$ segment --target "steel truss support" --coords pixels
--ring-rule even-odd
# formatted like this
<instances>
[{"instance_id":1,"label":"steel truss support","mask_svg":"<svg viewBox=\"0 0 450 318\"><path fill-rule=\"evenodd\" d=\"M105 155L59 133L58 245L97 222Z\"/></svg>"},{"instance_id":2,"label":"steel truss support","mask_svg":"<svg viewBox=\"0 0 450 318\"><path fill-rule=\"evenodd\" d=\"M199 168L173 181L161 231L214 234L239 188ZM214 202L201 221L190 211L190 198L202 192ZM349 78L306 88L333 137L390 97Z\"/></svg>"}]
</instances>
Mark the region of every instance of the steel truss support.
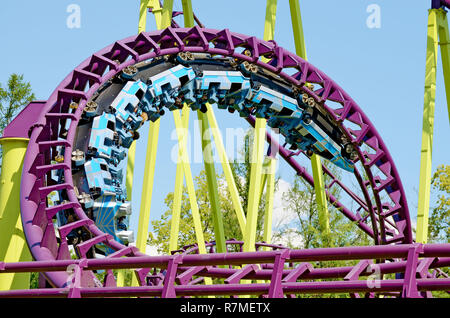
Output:
<instances>
[{"instance_id":1,"label":"steel truss support","mask_svg":"<svg viewBox=\"0 0 450 318\"><path fill-rule=\"evenodd\" d=\"M436 87L436 83L438 52L440 46L447 101L447 105L449 112L449 122L450 120L450 39L448 23L446 12L443 8L429 10L428 23L425 86L423 120L421 154L421 160L419 186L419 194L417 218L417 226L416 241L419 243L426 243L428 236L428 221L430 205L430 198L432 171L432 153L434 122Z\"/></svg>"}]
</instances>

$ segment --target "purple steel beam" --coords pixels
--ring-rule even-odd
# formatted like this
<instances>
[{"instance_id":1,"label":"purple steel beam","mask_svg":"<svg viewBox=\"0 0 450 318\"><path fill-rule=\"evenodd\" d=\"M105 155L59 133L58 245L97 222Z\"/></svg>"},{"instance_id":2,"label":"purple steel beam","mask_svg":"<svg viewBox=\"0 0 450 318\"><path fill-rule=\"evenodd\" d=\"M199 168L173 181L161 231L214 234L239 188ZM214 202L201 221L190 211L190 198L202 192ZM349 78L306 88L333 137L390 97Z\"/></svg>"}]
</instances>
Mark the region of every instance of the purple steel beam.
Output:
<instances>
[{"instance_id":1,"label":"purple steel beam","mask_svg":"<svg viewBox=\"0 0 450 318\"><path fill-rule=\"evenodd\" d=\"M450 0L432 0L432 4L431 5L432 9L438 9L442 7L450 8Z\"/></svg>"},{"instance_id":2,"label":"purple steel beam","mask_svg":"<svg viewBox=\"0 0 450 318\"><path fill-rule=\"evenodd\" d=\"M79 259L34 261L14 263L6 263L0 262L0 273L43 271L62 271L72 264L79 265L88 270L155 267L165 268L170 261L177 258L179 263L185 266L241 265L248 264L273 263L281 251L286 262L305 262L339 260L338 261L372 259L406 259L412 249L417 249L417 256L425 258L443 258L439 263L443 268L450 262L450 244L404 244L400 245L378 246L359 246L335 248L323 248L300 250L283 249L279 251L242 252L201 254L182 254L159 256L141 256L121 258ZM387 263L379 266L400 266Z\"/></svg>"},{"instance_id":3,"label":"purple steel beam","mask_svg":"<svg viewBox=\"0 0 450 318\"><path fill-rule=\"evenodd\" d=\"M314 250L293 250L285 249L267 252L231 253L198 255L180 254L169 256L68 260L13 263L0 263L0 273L32 271L63 271L70 265L75 265L75 279L65 288L13 291L0 292L0 297L94 297L145 296L167 297L201 295L255 295L268 294L269 298L280 297L292 293L392 292L397 292L404 297L422 297L421 292L436 290L450 290L450 278L438 279L428 273L429 269L450 266L450 244L425 245L413 244L410 245L336 248L325 248ZM81 284L83 271L106 269L153 267L154 266L168 270L163 283L156 286L126 287L117 288L113 285L103 285L105 287L87 288ZM360 266L361 262L354 266L323 268L314 268L309 264L302 261L343 260L354 260L359 259L372 267L368 270ZM229 285L193 285L188 282L194 275L202 277L225 278ZM382 280L380 275L377 280L354 280L355 273L359 276L370 276L374 274L405 273L405 278L400 279ZM249 265L243 269L219 268L210 265L236 264L258 264L262 262L270 262L275 267L267 270ZM240 279L270 280L269 284L258 283L250 284L239 284ZM406 258L406 260L387 263L371 264L371 259L395 259ZM189 271L193 272L189 279L183 279L184 282L176 286L177 274L180 278ZM297 282L297 280L334 279L340 278L344 281L327 281ZM294 267L292 263L301 260L300 266L293 269L285 269L284 264ZM407 273L420 273L420 278L414 278L414 285ZM415 255L416 262L410 262L411 250ZM442 254L447 257L438 259ZM369 260L365 257L370 252ZM412 288L413 293L407 292ZM336 253L339 249L341 254ZM244 272L246 268L251 269ZM300 268L301 272L296 273Z\"/></svg>"},{"instance_id":4,"label":"purple steel beam","mask_svg":"<svg viewBox=\"0 0 450 318\"><path fill-rule=\"evenodd\" d=\"M201 52L229 56L255 64L277 74L314 99L341 128L347 137L356 147L362 164L368 177L367 183L372 188L382 233L386 233L383 224L385 216L393 216L399 232L398 236L390 241L382 237L381 243L412 243L412 238L409 214L405 195L399 176L392 159L379 134L359 107L340 87L315 67L293 54L277 46L275 42L268 42L226 30L202 29L198 27L190 28L171 28L130 37L112 44L84 61L60 83L43 107L40 115L33 118L34 124L30 132L30 143L25 157L21 188L21 202L22 220L27 241L34 259L39 260L54 260L68 257L67 245L58 244L43 196L39 191L49 186L45 182L45 176L53 170L63 169L66 182L65 189L73 210L81 222L85 222L85 227L94 237L92 242L87 243L86 248L98 240L117 251L133 258L144 255L138 251L130 250L102 233L87 217L77 200L73 185L70 156L66 156L63 164L49 166L52 150L41 152L45 145L58 142L58 130L67 120L71 121L68 131L62 136L66 139L65 152L71 153L78 121L87 102L100 87L126 67L151 58L168 54L176 54L182 51ZM67 274L59 272L47 272L45 277L56 287L63 286L67 280ZM385 211L379 195L382 190L386 192L395 204ZM370 169L376 166L386 175L386 180L375 177ZM373 149L375 153L368 153L360 149L363 142ZM78 106L74 113L68 115L70 102L76 102ZM355 123L362 129L346 128L345 121ZM312 90L304 85L308 83L314 83L321 87ZM329 108L328 102L338 103L341 108ZM242 53L243 48L251 51L252 57ZM289 76L288 69L293 69L298 72ZM263 62L261 57L266 57L270 62Z\"/></svg>"},{"instance_id":5,"label":"purple steel beam","mask_svg":"<svg viewBox=\"0 0 450 318\"><path fill-rule=\"evenodd\" d=\"M358 280L354 281L334 281L312 282L285 282L281 283L281 288L284 294L309 294L332 293L341 293L362 292L369 293L402 292L404 285L404 279L398 279L396 280L377 280L369 284L367 281ZM239 295L263 295L268 293L271 285L265 282L264 284L237 284L215 285L193 285L173 286L174 293L180 297L193 296L199 296L220 295L224 296ZM96 288L82 287L76 289L79 296L84 298L115 297L161 297L164 287L162 286L141 286L137 287L108 287ZM52 289L16 290L5 292L0 291L0 298L23 298L28 297L41 298L45 297L60 298L65 298L70 297L71 288L54 288ZM417 287L418 291L423 292L437 290L444 290L450 287L450 279L417 279ZM376 283L376 287L371 286Z\"/></svg>"}]
</instances>

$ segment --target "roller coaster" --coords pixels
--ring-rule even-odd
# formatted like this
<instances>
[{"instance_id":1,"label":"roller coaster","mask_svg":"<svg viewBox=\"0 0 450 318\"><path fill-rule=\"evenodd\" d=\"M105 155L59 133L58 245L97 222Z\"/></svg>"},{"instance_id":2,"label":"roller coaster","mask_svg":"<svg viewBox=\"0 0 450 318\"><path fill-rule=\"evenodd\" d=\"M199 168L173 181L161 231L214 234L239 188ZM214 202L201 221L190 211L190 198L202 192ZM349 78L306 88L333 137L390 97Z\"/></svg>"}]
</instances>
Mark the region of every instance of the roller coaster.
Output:
<instances>
[{"instance_id":1,"label":"roller coaster","mask_svg":"<svg viewBox=\"0 0 450 318\"><path fill-rule=\"evenodd\" d=\"M450 280L442 269L450 266L450 244L424 244L414 241L409 210L401 180L393 160L382 138L361 108L337 83L303 58L280 47L273 39L263 40L224 29L218 30L195 25L190 1L182 1L186 27L180 27L165 15L172 16L172 1L166 1L161 9L158 1L142 1L141 13L150 7L156 15L160 11L162 21L158 30L138 34L116 42L87 58L60 83L47 101L31 102L4 131L3 139L26 140L21 178L16 186L23 233L33 261L0 262L0 274L13 278L21 272L41 272L41 287L36 289L12 288L0 292L0 297L169 297L252 295L272 298L293 297L304 294L347 293L354 297L431 297L432 290L450 291ZM130 229L131 204L130 191L125 179L129 177L128 163L134 160L134 143L140 136L139 130L148 125L154 130L162 119L172 113L177 124L181 122L180 112L196 111L206 125L217 126L214 113L218 110L226 111L248 121L256 129L263 127L262 132L255 134L255 144L266 141L270 143L268 159L280 155L296 173L323 194L325 199L374 241L374 246L332 247L309 250L295 250L266 242L254 242L255 217L250 206L245 216L239 203L232 197L245 241L227 240L217 230L215 241L204 243L196 221L197 244L172 250L172 255L149 256L144 253L142 242ZM357 189L352 189L321 164L321 160L327 160L356 179ZM330 177L331 183L318 189L324 177L311 176L299 160L300 155L320 163L317 171ZM133 269L137 283L132 286L124 286L113 271ZM329 191L332 186L338 187L352 199L352 209ZM314 263L328 261L356 261L355 265L314 268ZM252 167L252 177L256 179L263 163L259 160ZM450 3L433 1L433 10L444 10ZM266 125L279 133L284 144L278 143L269 130L264 129ZM96 277L96 271L107 271L103 282ZM259 201L261 194L253 194L249 201ZM184 173L189 180L190 170L182 163ZM290 1L294 13L298 1ZM250 186L261 187L261 179ZM268 0L268 9L277 2ZM5 149L4 163L9 158ZM75 251L76 257L71 256L70 249Z\"/></svg>"}]
</instances>

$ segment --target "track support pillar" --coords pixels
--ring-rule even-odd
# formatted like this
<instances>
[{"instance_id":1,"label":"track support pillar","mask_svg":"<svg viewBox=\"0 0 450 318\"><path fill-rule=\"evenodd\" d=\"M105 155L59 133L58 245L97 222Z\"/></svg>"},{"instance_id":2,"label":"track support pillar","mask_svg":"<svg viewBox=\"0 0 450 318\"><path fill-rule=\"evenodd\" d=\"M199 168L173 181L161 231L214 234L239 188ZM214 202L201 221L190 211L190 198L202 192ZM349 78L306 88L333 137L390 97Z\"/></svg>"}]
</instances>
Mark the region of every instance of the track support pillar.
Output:
<instances>
[{"instance_id":1,"label":"track support pillar","mask_svg":"<svg viewBox=\"0 0 450 318\"><path fill-rule=\"evenodd\" d=\"M197 111L199 122L202 148L203 158L207 180L208 188L208 195L211 206L211 210L213 218L215 238L217 251L219 253L226 253L226 243L224 230L222 213L220 203L217 180L213 157L211 139L211 135L206 115L199 111Z\"/></svg>"},{"instance_id":2,"label":"track support pillar","mask_svg":"<svg viewBox=\"0 0 450 318\"><path fill-rule=\"evenodd\" d=\"M428 223L430 204L430 198L432 171L432 154L434 127L435 100L436 96L436 84L438 53L439 46L440 46L446 93L447 99L447 106L449 110L449 123L450 121L450 39L448 22L445 10L441 9L430 9L428 19L427 44L424 107L423 113L422 136L419 188L419 193L417 217L417 225L416 242L421 243L427 243L428 237Z\"/></svg>"},{"instance_id":3,"label":"track support pillar","mask_svg":"<svg viewBox=\"0 0 450 318\"><path fill-rule=\"evenodd\" d=\"M319 156L314 153L311 158L312 169L313 171L314 186L316 197L317 207L319 214L319 218L321 226L321 231L325 238L324 242L327 247L331 243L329 239L329 214L323 173L321 160ZM299 0L289 0L291 15L292 27L294 35L296 54L305 60L307 60L306 48Z\"/></svg>"},{"instance_id":4,"label":"track support pillar","mask_svg":"<svg viewBox=\"0 0 450 318\"><path fill-rule=\"evenodd\" d=\"M206 114L210 127L214 140L215 145L220 159L227 184L231 199L239 224L243 236L244 238L246 226L246 219L238 191L236 185L233 174L231 169L229 160L227 156L220 131L211 105L206 103L207 110Z\"/></svg>"},{"instance_id":5,"label":"track support pillar","mask_svg":"<svg viewBox=\"0 0 450 318\"><path fill-rule=\"evenodd\" d=\"M25 138L1 138L0 140L3 150L2 166L0 178L0 262L12 262L31 261L31 255L24 236L20 211L20 189L22 169L24 159L29 140ZM10 273L0 275L0 290L28 289L30 282L30 273Z\"/></svg>"}]
</instances>

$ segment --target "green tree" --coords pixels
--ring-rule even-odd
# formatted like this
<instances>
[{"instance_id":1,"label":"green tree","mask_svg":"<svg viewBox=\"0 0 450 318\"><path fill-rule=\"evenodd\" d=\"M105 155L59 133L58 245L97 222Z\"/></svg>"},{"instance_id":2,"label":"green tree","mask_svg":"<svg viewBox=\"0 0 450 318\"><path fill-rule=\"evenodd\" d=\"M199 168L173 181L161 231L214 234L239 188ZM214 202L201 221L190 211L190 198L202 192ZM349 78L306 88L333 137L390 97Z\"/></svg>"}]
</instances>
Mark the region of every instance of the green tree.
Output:
<instances>
[{"instance_id":1,"label":"green tree","mask_svg":"<svg viewBox=\"0 0 450 318\"><path fill-rule=\"evenodd\" d=\"M429 221L429 241L432 243L450 243L450 165L441 165L436 169L431 182L433 191L437 197L435 205L432 209ZM440 298L450 298L450 293L443 291L432 291L433 297ZM441 270L447 275L450 275L450 268L447 267Z\"/></svg>"},{"instance_id":2,"label":"green tree","mask_svg":"<svg viewBox=\"0 0 450 318\"><path fill-rule=\"evenodd\" d=\"M32 91L31 86L29 82L24 81L24 75L12 74L9 78L7 84L5 88L3 88L0 82L0 138L3 134L3 131L5 128L18 113L22 109L30 102L35 99L35 95ZM0 149L0 161L1 163L2 153Z\"/></svg>"},{"instance_id":3,"label":"green tree","mask_svg":"<svg viewBox=\"0 0 450 318\"><path fill-rule=\"evenodd\" d=\"M450 165L440 165L434 174L431 182L432 188L435 192L437 196L436 204L432 210L429 220L429 235L430 241L439 242L450 243Z\"/></svg>"},{"instance_id":4,"label":"green tree","mask_svg":"<svg viewBox=\"0 0 450 318\"><path fill-rule=\"evenodd\" d=\"M330 233L327 235L321 232L321 228L319 220L319 213L315 196L315 189L301 177L296 176L292 185L283 195L283 198L286 203L286 208L297 216L293 221L280 226L274 235L274 239L279 240L284 236L292 236L298 238L294 241L288 241L287 245L292 248L303 248L305 249L327 247L337 247L359 245L369 245L374 242L351 221L344 216L339 209L328 203ZM339 169L325 160L322 161L335 176L339 177L340 174ZM340 187L332 187L330 190L331 194L339 200L341 191ZM330 180L329 176L325 174L325 183L327 184Z\"/></svg>"}]
</instances>

